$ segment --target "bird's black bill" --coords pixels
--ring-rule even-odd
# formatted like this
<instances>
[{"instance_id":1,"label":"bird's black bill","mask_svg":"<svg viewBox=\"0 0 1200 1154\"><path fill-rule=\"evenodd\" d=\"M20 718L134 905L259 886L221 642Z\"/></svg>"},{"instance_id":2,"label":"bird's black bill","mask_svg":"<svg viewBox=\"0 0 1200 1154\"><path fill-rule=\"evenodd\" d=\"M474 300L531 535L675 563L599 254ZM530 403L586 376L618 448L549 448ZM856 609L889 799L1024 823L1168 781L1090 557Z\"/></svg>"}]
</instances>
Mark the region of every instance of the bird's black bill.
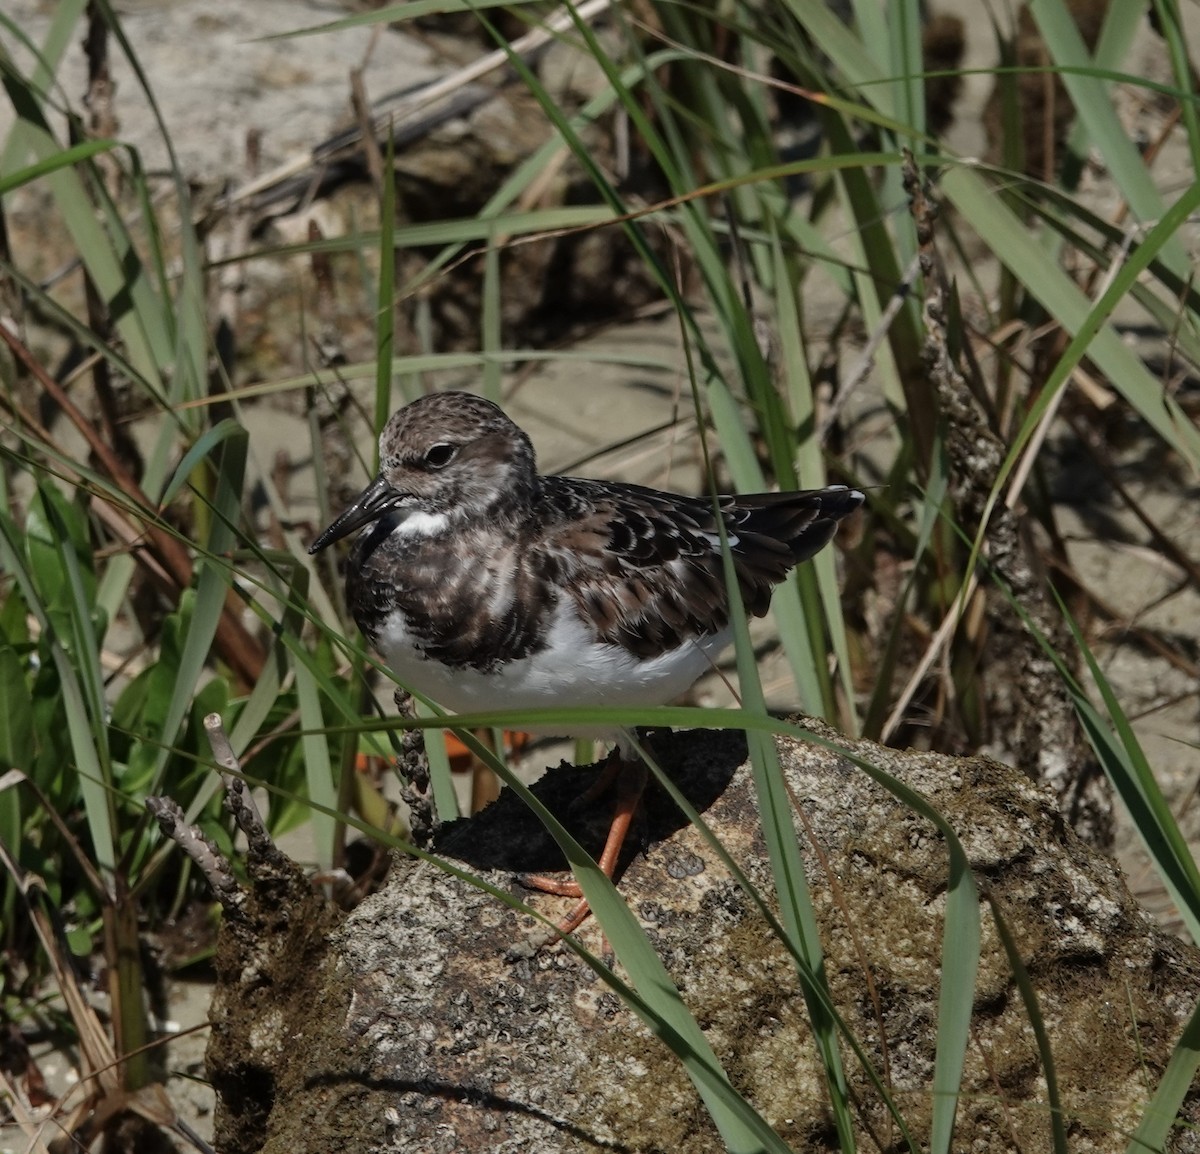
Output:
<instances>
[{"instance_id":1,"label":"bird's black bill","mask_svg":"<svg viewBox=\"0 0 1200 1154\"><path fill-rule=\"evenodd\" d=\"M359 497L314 540L308 550L310 554L315 554L361 527L377 519L394 506L398 495L395 489L378 476Z\"/></svg>"}]
</instances>

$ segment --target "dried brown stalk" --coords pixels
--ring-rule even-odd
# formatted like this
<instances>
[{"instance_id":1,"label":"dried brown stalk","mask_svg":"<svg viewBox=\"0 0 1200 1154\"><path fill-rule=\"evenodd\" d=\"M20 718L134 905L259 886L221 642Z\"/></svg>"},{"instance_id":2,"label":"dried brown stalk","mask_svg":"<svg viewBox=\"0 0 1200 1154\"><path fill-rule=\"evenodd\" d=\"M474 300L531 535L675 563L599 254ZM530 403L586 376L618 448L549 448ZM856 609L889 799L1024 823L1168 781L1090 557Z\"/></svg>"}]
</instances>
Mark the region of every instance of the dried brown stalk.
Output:
<instances>
[{"instance_id":1,"label":"dried brown stalk","mask_svg":"<svg viewBox=\"0 0 1200 1154\"><path fill-rule=\"evenodd\" d=\"M0 337L20 363L75 426L87 443L99 466L128 498L134 509L141 510L145 536L145 547L172 583L167 593L176 598L191 585L193 571L192 560L185 545L163 527L154 511L154 507L121 461L59 384L44 368L24 343L4 326L0 324ZM217 626L214 647L222 660L227 664L242 687L253 686L261 676L265 661L264 648L249 632L239 618L237 601L227 602Z\"/></svg>"},{"instance_id":2,"label":"dried brown stalk","mask_svg":"<svg viewBox=\"0 0 1200 1154\"><path fill-rule=\"evenodd\" d=\"M948 331L948 286L935 249L936 206L910 155L903 171L917 232L925 290L926 370L938 396L951 472L951 492L957 513L969 532L976 533L983 521L988 563L1030 620L1031 630L1004 601L988 599L987 644L997 664L990 695L993 710L1002 720L1014 760L1052 788L1064 814L1082 837L1103 848L1112 843L1113 827L1111 792L1081 731L1074 707L1056 665L1033 634L1035 629L1068 664L1076 650L1070 635L1046 596L1044 573L1011 502L997 502L988 516L994 484L1004 458L1004 446L987 423L951 351L954 346Z\"/></svg>"}]
</instances>

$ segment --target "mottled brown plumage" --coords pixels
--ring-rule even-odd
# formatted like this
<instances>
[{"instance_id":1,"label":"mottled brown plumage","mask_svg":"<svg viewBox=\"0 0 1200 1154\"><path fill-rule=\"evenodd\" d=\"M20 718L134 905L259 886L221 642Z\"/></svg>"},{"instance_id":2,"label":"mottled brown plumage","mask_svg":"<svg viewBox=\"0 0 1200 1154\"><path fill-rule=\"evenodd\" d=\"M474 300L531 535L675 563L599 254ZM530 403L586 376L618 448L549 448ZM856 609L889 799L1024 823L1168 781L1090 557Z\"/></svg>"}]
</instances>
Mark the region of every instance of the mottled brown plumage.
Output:
<instances>
[{"instance_id":1,"label":"mottled brown plumage","mask_svg":"<svg viewBox=\"0 0 1200 1154\"><path fill-rule=\"evenodd\" d=\"M529 438L495 406L470 394L442 393L417 400L395 414L381 436L381 474L357 502L313 543L314 552L363 524L371 527L356 540L347 571L347 600L363 634L378 644L385 621L401 613L411 645L426 660L488 674L534 654L549 642L552 618L561 605L569 602L596 643L616 645L636 658L651 658L726 631L730 619L717 511L709 498L682 496L633 485L538 474ZM861 493L841 487L798 492L719 497L719 508L744 608L757 617L767 612L773 587L833 538L837 523L862 503Z\"/></svg>"},{"instance_id":2,"label":"mottled brown plumage","mask_svg":"<svg viewBox=\"0 0 1200 1154\"><path fill-rule=\"evenodd\" d=\"M637 486L538 474L530 439L494 405L466 393L442 393L417 400L393 415L380 438L381 471L367 489L311 546L312 553L360 528L347 568L347 603L364 634L376 645L401 682L456 712L565 706L642 706L666 703L681 694L710 666L732 635L723 548L727 544L742 604L753 615L766 613L774 586L831 540L839 521L863 503L862 493L841 487L792 493L696 499ZM644 783L645 768L619 756L613 763L619 802L599 865L611 877ZM578 926L589 909L583 900L558 925L564 934ZM540 887L578 895L578 888L541 880ZM618 746L628 755L631 748L617 729Z\"/></svg>"}]
</instances>

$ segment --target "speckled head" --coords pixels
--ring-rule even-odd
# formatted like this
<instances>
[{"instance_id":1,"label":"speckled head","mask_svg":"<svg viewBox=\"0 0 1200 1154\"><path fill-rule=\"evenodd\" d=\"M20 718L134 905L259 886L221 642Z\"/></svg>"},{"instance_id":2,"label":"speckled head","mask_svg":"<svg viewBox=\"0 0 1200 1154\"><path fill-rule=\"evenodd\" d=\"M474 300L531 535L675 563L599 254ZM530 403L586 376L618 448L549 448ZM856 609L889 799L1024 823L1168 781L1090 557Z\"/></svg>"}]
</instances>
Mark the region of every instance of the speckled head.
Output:
<instances>
[{"instance_id":1,"label":"speckled head","mask_svg":"<svg viewBox=\"0 0 1200 1154\"><path fill-rule=\"evenodd\" d=\"M465 392L444 392L421 397L393 414L380 434L380 472L373 482L310 546L310 554L393 511L401 513L413 530L440 528L459 520L479 518L518 520L536 496L538 484L534 451L528 436L493 403Z\"/></svg>"}]
</instances>

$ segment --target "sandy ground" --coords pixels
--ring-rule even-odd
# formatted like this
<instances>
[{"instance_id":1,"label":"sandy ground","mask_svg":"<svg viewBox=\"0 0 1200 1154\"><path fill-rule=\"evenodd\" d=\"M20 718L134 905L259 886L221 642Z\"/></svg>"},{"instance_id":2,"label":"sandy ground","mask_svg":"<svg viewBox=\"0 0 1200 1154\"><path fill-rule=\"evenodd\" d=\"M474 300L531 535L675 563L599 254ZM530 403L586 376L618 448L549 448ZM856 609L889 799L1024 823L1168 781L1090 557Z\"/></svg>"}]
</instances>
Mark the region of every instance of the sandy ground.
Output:
<instances>
[{"instance_id":1,"label":"sandy ground","mask_svg":"<svg viewBox=\"0 0 1200 1154\"><path fill-rule=\"evenodd\" d=\"M242 176L245 131L252 126L262 129L264 167L286 160L349 121L348 73L363 65L366 88L374 97L432 76L435 67L423 45L391 29L359 28L313 38L270 39L285 31L324 23L345 14L342 5L304 0L255 0L254 4L196 0L167 4L136 0L122 7L125 30L138 49L185 170L206 182ZM670 487L695 488L699 475L696 447L687 420L635 449L610 449L629 436L691 412L677 323L669 317L641 323L586 343L598 359L581 367L554 363L506 384L512 415L531 433L547 472L579 466L578 472ZM1105 651L1106 671L1137 721L1138 733L1170 796L1182 803L1197 779L1195 689L1181 673L1113 637ZM1152 550L1101 543L1087 507L1060 508L1074 563L1102 596L1136 619L1197 640L1200 606L1194 589L1167 596L1179 575ZM200 1081L204 1032L173 1042L169 1065L184 1076L171 1085L201 1134L206 1132L212 1099ZM257 468L269 469L276 450L308 441L303 417L264 406L245 410ZM1135 486L1151 510L1180 530L1180 543L1194 556L1200 552L1200 526L1195 508L1177 485L1146 474ZM118 99L123 135L138 146L148 167L166 162L150 109L139 100L133 78L118 71ZM986 77L968 77L960 118L949 143L959 151L976 155L983 147L977 115L990 86ZM988 66L996 54L982 0L958 6L971 28L966 68ZM32 40L41 41L56 5L29 0L7 0L5 12ZM769 702L783 710L795 705L794 691L778 654L765 656L763 674ZM858 403L863 454L874 437L886 442L891 424L878 399L866 394ZM202 1020L208 994L203 986L182 984L173 1011L182 1028ZM603 353L612 348L644 352L668 365L659 371L639 371L603 364ZM76 103L84 88L82 58L72 44L60 76L65 97ZM299 470L293 493L297 514L317 517L310 473ZM726 705L732 692L714 676L697 687L697 702ZM1146 875L1137 853L1126 841L1121 854L1136 888ZM42 1069L65 1079L69 1065L48 1055ZM9 135L8 107L0 102L0 139ZM463 374L438 384L471 387L475 377Z\"/></svg>"},{"instance_id":2,"label":"sandy ground","mask_svg":"<svg viewBox=\"0 0 1200 1154\"><path fill-rule=\"evenodd\" d=\"M325 25L347 16L347 6L330 0L254 0L253 4L220 0L132 0L117 6L126 36L136 50L183 171L207 183L244 176L244 136L251 127L262 132L262 161L265 169L301 153L351 121L349 73L362 68L364 87L372 98L430 80L438 71L423 45L399 33L362 27L293 38L288 34ZM163 170L169 161L152 107L142 99L136 77L116 50L111 57L122 140L136 147L147 170ZM57 11L67 6L45 0L7 0L3 13L34 43L42 45ZM86 64L73 36L57 75L64 96L77 107L86 89ZM0 102L0 138L7 138L13 118L10 105ZM13 56L23 68L30 57L18 49ZM18 42L4 35L6 45Z\"/></svg>"}]
</instances>

